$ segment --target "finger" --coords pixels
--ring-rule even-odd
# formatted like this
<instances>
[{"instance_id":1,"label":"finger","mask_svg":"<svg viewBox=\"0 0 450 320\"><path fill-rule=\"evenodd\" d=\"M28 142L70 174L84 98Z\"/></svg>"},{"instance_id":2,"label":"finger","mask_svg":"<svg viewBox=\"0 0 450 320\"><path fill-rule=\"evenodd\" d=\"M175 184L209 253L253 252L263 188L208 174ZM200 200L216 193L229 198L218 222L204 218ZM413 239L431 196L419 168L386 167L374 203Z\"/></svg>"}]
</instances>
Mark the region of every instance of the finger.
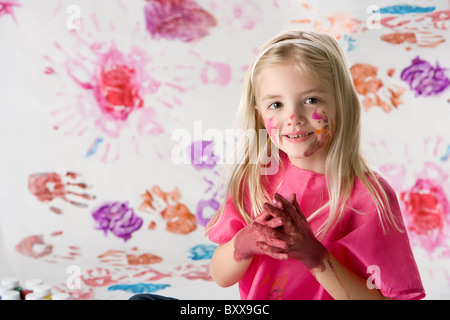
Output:
<instances>
[{"instance_id":1,"label":"finger","mask_svg":"<svg viewBox=\"0 0 450 320\"><path fill-rule=\"evenodd\" d=\"M288 244L284 241L279 239L268 237L261 237L263 238L259 239L258 243L265 243L270 246L274 248L276 248L280 250L285 250L288 248Z\"/></svg>"},{"instance_id":2,"label":"finger","mask_svg":"<svg viewBox=\"0 0 450 320\"><path fill-rule=\"evenodd\" d=\"M283 222L282 219L276 217L274 218L269 212L265 211L262 212L262 213L257 216L254 220L256 222L269 227L272 228L276 228L282 226Z\"/></svg>"},{"instance_id":3,"label":"finger","mask_svg":"<svg viewBox=\"0 0 450 320\"><path fill-rule=\"evenodd\" d=\"M274 247L276 247L282 249L286 249L288 246L286 239L284 234L274 229L261 225L254 223L254 228L259 232L261 236L259 237L257 241L264 242L268 243L269 244Z\"/></svg>"},{"instance_id":4,"label":"finger","mask_svg":"<svg viewBox=\"0 0 450 320\"><path fill-rule=\"evenodd\" d=\"M295 221L299 216L305 219L298 205L298 203L295 198L292 200L292 197L296 197L291 195L290 199L295 202L293 204L287 200L287 199L280 195L281 194L276 193L274 197L278 201L282 203L283 205L284 210L293 221Z\"/></svg>"},{"instance_id":5,"label":"finger","mask_svg":"<svg viewBox=\"0 0 450 320\"><path fill-rule=\"evenodd\" d=\"M288 201L288 202L295 206L296 199L296 195L297 194L293 193L289 196Z\"/></svg>"},{"instance_id":6,"label":"finger","mask_svg":"<svg viewBox=\"0 0 450 320\"><path fill-rule=\"evenodd\" d=\"M281 211L283 208L283 207L282 203L278 202L275 198L273 198L272 203L272 205L280 209Z\"/></svg>"},{"instance_id":7,"label":"finger","mask_svg":"<svg viewBox=\"0 0 450 320\"><path fill-rule=\"evenodd\" d=\"M302 212L296 199L296 194L294 193L289 197L289 201L296 209L298 214L303 220L307 221Z\"/></svg>"},{"instance_id":8,"label":"finger","mask_svg":"<svg viewBox=\"0 0 450 320\"><path fill-rule=\"evenodd\" d=\"M281 219L283 227L288 225L293 221L292 214L293 213L289 214L284 208L285 207L284 205L282 209L280 209L268 203L264 203L264 209L270 213L273 217L274 219L277 218ZM290 209L293 210L293 208Z\"/></svg>"},{"instance_id":9,"label":"finger","mask_svg":"<svg viewBox=\"0 0 450 320\"><path fill-rule=\"evenodd\" d=\"M270 228L272 228L274 229L282 226L283 224L283 220L280 218L272 218L272 219L268 221L265 225Z\"/></svg>"},{"instance_id":10,"label":"finger","mask_svg":"<svg viewBox=\"0 0 450 320\"><path fill-rule=\"evenodd\" d=\"M286 217L286 214L279 208L267 202L265 203L264 203L263 207L267 213L268 212L273 218L280 218L282 219Z\"/></svg>"},{"instance_id":11,"label":"finger","mask_svg":"<svg viewBox=\"0 0 450 320\"><path fill-rule=\"evenodd\" d=\"M266 224L272 217L272 215L266 211L264 211L255 217L254 221L259 223L262 224Z\"/></svg>"},{"instance_id":12,"label":"finger","mask_svg":"<svg viewBox=\"0 0 450 320\"><path fill-rule=\"evenodd\" d=\"M278 248L273 247L263 242L258 242L257 244L259 251L260 249L260 254L264 254L272 257L279 260L286 260L289 258L288 254L282 251Z\"/></svg>"}]
</instances>

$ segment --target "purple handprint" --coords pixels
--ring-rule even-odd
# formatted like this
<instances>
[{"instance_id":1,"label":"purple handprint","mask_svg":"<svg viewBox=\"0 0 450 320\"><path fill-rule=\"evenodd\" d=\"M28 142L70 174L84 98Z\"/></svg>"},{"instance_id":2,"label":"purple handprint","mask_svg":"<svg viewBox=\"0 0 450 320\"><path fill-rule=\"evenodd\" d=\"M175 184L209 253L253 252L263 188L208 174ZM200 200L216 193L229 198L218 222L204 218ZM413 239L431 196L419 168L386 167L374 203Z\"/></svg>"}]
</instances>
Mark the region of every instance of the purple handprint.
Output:
<instances>
[{"instance_id":1,"label":"purple handprint","mask_svg":"<svg viewBox=\"0 0 450 320\"><path fill-rule=\"evenodd\" d=\"M129 207L127 202L123 203L119 202L114 202L110 203L106 203L92 213L93 218L97 221L97 229L103 230L106 236L108 231L112 232L116 237L122 238L126 241L131 238L131 234L142 226L143 222L143 219L136 215L131 207Z\"/></svg>"},{"instance_id":2,"label":"purple handprint","mask_svg":"<svg viewBox=\"0 0 450 320\"><path fill-rule=\"evenodd\" d=\"M414 90L417 96L423 96L427 97L433 95L437 95L445 90L450 84L450 79L446 75L447 70L440 67L437 62L435 68L428 62L417 57L412 61L412 65L403 70L401 74L401 79L409 84L410 88Z\"/></svg>"}]
</instances>

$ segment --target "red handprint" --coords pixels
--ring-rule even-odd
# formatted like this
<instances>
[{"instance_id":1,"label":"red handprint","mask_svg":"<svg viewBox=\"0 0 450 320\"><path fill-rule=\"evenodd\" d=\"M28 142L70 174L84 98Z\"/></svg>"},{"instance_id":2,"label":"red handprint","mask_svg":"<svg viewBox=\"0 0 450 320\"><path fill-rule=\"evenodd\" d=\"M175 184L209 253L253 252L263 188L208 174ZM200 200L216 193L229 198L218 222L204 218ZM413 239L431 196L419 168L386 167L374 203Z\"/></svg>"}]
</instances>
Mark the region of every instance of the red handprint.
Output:
<instances>
[{"instance_id":1,"label":"red handprint","mask_svg":"<svg viewBox=\"0 0 450 320\"><path fill-rule=\"evenodd\" d=\"M46 202L50 202L56 198L60 198L78 207L87 207L87 204L68 199L67 195L73 195L88 200L95 199L95 196L84 193L80 193L68 190L68 187L72 186L77 188L86 189L88 186L84 183L68 181L63 181L63 177L57 173L36 173L30 175L28 179L28 188L31 193L38 198L39 201ZM75 173L67 172L64 177L74 181L79 176ZM56 213L60 214L62 210L52 207L49 209Z\"/></svg>"}]
</instances>

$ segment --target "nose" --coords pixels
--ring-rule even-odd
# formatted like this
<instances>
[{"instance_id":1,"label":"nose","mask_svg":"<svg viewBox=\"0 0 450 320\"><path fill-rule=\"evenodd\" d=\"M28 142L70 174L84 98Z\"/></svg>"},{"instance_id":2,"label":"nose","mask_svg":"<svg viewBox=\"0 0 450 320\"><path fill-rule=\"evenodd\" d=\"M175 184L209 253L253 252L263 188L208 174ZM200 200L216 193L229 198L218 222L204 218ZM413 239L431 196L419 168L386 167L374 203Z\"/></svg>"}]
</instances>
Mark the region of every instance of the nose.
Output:
<instances>
[{"instance_id":1,"label":"nose","mask_svg":"<svg viewBox=\"0 0 450 320\"><path fill-rule=\"evenodd\" d=\"M288 121L287 123L289 127L290 126L301 125L305 123L306 119L305 117L298 108L296 109L290 111Z\"/></svg>"}]
</instances>

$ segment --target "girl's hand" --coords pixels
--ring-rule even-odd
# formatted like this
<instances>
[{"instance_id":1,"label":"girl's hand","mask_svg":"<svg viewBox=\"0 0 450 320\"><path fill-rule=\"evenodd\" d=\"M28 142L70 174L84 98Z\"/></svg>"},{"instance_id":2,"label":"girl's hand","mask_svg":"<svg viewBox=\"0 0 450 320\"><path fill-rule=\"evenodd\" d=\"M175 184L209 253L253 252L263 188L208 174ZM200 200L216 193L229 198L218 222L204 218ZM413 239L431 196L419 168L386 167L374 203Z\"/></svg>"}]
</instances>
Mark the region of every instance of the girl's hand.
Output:
<instances>
[{"instance_id":1,"label":"girl's hand","mask_svg":"<svg viewBox=\"0 0 450 320\"><path fill-rule=\"evenodd\" d=\"M238 232L234 239L234 259L237 261L248 259L252 257L256 254L265 254L277 259L284 260L288 258L288 254L281 252L287 249L287 244L278 238L281 237L280 232L264 224L268 224L275 227L274 221L270 222L269 219L271 214L263 213L252 222Z\"/></svg>"},{"instance_id":2,"label":"girl's hand","mask_svg":"<svg viewBox=\"0 0 450 320\"><path fill-rule=\"evenodd\" d=\"M277 227L274 234L280 240L284 241L286 245L286 249L281 252L288 254L288 257L296 259L300 261L309 269L319 266L322 262L322 259L327 250L315 237L307 221L299 207L295 194L290 195L289 201L277 193L274 197L276 203L273 204L265 203L264 207L267 213L271 215L274 221L282 220L282 227ZM266 249L263 243L260 247Z\"/></svg>"}]
</instances>

